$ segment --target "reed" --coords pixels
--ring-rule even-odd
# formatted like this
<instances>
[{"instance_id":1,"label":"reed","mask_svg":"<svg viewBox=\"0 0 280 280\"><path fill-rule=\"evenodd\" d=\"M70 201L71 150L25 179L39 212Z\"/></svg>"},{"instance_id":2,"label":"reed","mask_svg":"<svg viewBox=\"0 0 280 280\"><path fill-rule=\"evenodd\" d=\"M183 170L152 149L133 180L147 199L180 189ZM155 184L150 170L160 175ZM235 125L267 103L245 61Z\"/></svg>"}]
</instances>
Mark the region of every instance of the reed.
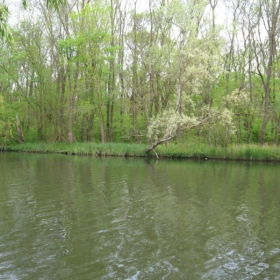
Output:
<instances>
[{"instance_id":1,"label":"reed","mask_svg":"<svg viewBox=\"0 0 280 280\"><path fill-rule=\"evenodd\" d=\"M203 144L196 145L194 144L179 144L175 145L170 145L166 147L162 146L158 148L158 155L170 157L188 158L209 159L237 160L272 161L280 161L280 147L271 146L265 145L263 146L254 144L246 145L231 145L227 147L220 147Z\"/></svg>"},{"instance_id":2,"label":"reed","mask_svg":"<svg viewBox=\"0 0 280 280\"><path fill-rule=\"evenodd\" d=\"M177 144L171 143L167 146L163 145L157 147L154 152L152 150L148 155L144 150L148 147L144 144L112 143L87 143L77 143L69 144L57 143L53 144L43 143L31 143L13 144L2 149L4 150L22 152L45 153L60 153L72 155L105 156L132 157L148 157L171 158L185 158L208 159L233 160L267 161L280 161L280 147L266 145L262 146L254 144L246 145L231 145L227 147L218 147L205 144L185 143L187 144Z\"/></svg>"},{"instance_id":3,"label":"reed","mask_svg":"<svg viewBox=\"0 0 280 280\"><path fill-rule=\"evenodd\" d=\"M45 153L57 153L77 155L100 156L120 156L124 157L126 156L135 157L140 157L146 156L145 151L146 146L143 144L138 144L116 143L94 143L87 142L83 143L75 143L71 144L57 143L53 144L45 143L25 143L9 145L6 150L13 151L22 152Z\"/></svg>"}]
</instances>

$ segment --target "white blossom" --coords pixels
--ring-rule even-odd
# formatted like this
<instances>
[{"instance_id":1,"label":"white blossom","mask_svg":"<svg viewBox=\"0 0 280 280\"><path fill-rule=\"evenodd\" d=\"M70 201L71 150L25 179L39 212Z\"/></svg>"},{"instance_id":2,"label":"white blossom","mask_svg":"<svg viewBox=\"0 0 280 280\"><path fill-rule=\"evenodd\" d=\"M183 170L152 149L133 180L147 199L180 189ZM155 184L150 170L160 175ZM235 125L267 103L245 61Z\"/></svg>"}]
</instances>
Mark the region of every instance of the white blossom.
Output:
<instances>
[{"instance_id":1,"label":"white blossom","mask_svg":"<svg viewBox=\"0 0 280 280\"><path fill-rule=\"evenodd\" d=\"M229 133L233 134L236 130L234 125L231 111L227 109L219 110L214 108L210 108L206 106L201 110L202 115L200 117L194 116L190 116L182 114L169 110L167 110L160 114L155 118L151 119L150 124L148 128L148 137L156 141L162 139L173 138L178 130L185 130L185 131L201 126L206 126L209 124L214 124L218 123L228 129L229 129Z\"/></svg>"},{"instance_id":2,"label":"white blossom","mask_svg":"<svg viewBox=\"0 0 280 280\"><path fill-rule=\"evenodd\" d=\"M243 88L242 90L236 89L230 94L225 96L223 99L224 104L239 110L244 108L250 106L250 97L248 92L246 92Z\"/></svg>"}]
</instances>

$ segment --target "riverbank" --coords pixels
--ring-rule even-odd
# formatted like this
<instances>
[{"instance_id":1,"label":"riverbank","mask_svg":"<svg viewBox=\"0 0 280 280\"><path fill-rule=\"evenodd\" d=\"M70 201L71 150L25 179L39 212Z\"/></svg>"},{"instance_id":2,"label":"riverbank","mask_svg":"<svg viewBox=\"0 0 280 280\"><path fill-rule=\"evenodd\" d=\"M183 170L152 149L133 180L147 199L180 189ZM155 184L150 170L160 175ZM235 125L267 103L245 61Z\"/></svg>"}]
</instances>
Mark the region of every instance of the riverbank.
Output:
<instances>
[{"instance_id":1,"label":"riverbank","mask_svg":"<svg viewBox=\"0 0 280 280\"><path fill-rule=\"evenodd\" d=\"M187 144L174 144L172 143L167 146L163 145L159 146L148 154L146 152L147 145L143 144L111 143L78 143L70 144L56 143L52 144L44 143L24 143L20 144L15 144L2 147L2 151L24 152L37 153L57 153L71 155L104 156L131 157L155 157L164 158L193 159L205 159L228 160L264 161L280 161L280 147L271 146L249 145L231 145L228 147L218 147L202 144L195 144L191 143Z\"/></svg>"}]
</instances>

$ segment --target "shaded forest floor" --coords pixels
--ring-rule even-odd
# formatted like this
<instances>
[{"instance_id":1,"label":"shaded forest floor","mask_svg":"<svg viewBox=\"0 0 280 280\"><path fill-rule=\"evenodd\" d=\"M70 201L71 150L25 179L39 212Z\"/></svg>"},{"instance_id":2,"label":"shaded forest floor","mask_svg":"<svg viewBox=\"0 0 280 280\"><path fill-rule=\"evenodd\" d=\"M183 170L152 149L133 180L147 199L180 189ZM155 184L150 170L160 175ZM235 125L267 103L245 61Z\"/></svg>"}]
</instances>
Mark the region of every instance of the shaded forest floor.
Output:
<instances>
[{"instance_id":1,"label":"shaded forest floor","mask_svg":"<svg viewBox=\"0 0 280 280\"><path fill-rule=\"evenodd\" d=\"M227 160L261 161L271 161L280 162L280 147L271 146L267 145L263 146L253 144L247 145L231 145L227 147L220 147L203 144L191 143L177 144L171 143L167 146L163 145L159 146L153 151L146 153L147 145L143 144L113 143L72 143L74 144L56 143L52 144L48 143L23 143L21 144L14 144L0 147L1 151L25 152L36 153L57 153L71 155L104 156L131 157L152 157L182 159L204 159Z\"/></svg>"}]
</instances>

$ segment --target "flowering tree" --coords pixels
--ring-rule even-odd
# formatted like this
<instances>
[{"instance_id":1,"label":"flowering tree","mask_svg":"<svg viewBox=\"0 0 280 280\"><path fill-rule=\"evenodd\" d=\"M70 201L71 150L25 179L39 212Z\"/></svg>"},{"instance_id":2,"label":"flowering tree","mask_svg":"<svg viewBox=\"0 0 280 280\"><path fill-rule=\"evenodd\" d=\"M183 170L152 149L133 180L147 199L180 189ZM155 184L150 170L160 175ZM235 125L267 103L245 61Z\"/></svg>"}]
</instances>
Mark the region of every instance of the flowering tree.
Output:
<instances>
[{"instance_id":1,"label":"flowering tree","mask_svg":"<svg viewBox=\"0 0 280 280\"><path fill-rule=\"evenodd\" d=\"M245 132L248 142L252 141L251 140L252 128L253 121L255 117L257 109L260 109L260 105L257 99L258 98L254 98L255 103L250 101L250 93L244 89L235 89L229 94L223 97L223 104L233 112L237 130L237 141L239 144L242 140L242 132ZM244 129L241 128L246 128Z\"/></svg>"},{"instance_id":2,"label":"flowering tree","mask_svg":"<svg viewBox=\"0 0 280 280\"><path fill-rule=\"evenodd\" d=\"M235 127L232 121L232 112L225 108L220 110L206 106L201 110L202 114L198 117L193 115L189 116L179 113L175 111L165 111L152 120L150 125L148 129L148 137L154 141L152 145L146 149L146 152L149 152L155 148L159 145L168 141L174 138L178 131L186 131L200 127L204 127L208 125L219 123L226 129L228 130L229 134L235 134Z\"/></svg>"},{"instance_id":3,"label":"flowering tree","mask_svg":"<svg viewBox=\"0 0 280 280\"><path fill-rule=\"evenodd\" d=\"M192 33L186 34L183 30L178 46L178 51L174 59L172 72L177 78L177 91L173 106L159 114L150 120L148 130L148 138L154 143L145 150L149 152L159 145L172 139L180 132L188 131L192 129L209 125L221 124L230 135L236 131L232 119L232 112L226 108L218 109L212 106L213 100L211 93L211 88L215 83L217 78L223 71L220 51L223 41L219 39L219 34L215 33L215 30L209 30L204 34ZM195 103L194 100L200 100Z\"/></svg>"}]
</instances>

